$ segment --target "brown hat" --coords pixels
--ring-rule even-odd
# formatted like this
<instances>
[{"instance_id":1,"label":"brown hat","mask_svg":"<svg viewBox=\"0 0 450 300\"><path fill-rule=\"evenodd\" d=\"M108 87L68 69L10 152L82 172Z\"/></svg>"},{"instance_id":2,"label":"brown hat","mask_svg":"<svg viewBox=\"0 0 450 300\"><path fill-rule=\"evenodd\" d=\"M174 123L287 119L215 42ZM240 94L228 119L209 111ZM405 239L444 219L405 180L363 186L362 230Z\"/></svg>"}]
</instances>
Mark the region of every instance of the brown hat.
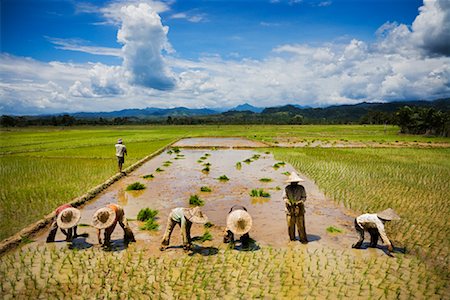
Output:
<instances>
[{"instance_id":1,"label":"brown hat","mask_svg":"<svg viewBox=\"0 0 450 300\"><path fill-rule=\"evenodd\" d=\"M72 207L68 207L61 211L58 215L56 221L59 228L64 229L68 229L73 227L77 225L81 217L81 212L77 209Z\"/></svg>"},{"instance_id":2,"label":"brown hat","mask_svg":"<svg viewBox=\"0 0 450 300\"><path fill-rule=\"evenodd\" d=\"M241 234L241 235L246 233L249 232L252 226L252 219L249 213L244 210L238 209L239 210L234 210L230 213L228 214L227 219L227 229L231 231L235 234Z\"/></svg>"},{"instance_id":3,"label":"brown hat","mask_svg":"<svg viewBox=\"0 0 450 300\"><path fill-rule=\"evenodd\" d=\"M294 172L293 171L285 182L287 183L298 182L303 182L304 180L298 176L298 174Z\"/></svg>"},{"instance_id":4,"label":"brown hat","mask_svg":"<svg viewBox=\"0 0 450 300\"><path fill-rule=\"evenodd\" d=\"M104 229L109 227L115 222L116 218L116 214L114 210L112 208L108 207L104 207L99 209L94 213L92 221L93 226L98 229Z\"/></svg>"},{"instance_id":5,"label":"brown hat","mask_svg":"<svg viewBox=\"0 0 450 300\"><path fill-rule=\"evenodd\" d=\"M185 208L184 210L184 214L185 218L191 222L201 224L205 224L208 220L207 216L204 214L202 212L198 206L191 208Z\"/></svg>"},{"instance_id":6,"label":"brown hat","mask_svg":"<svg viewBox=\"0 0 450 300\"><path fill-rule=\"evenodd\" d=\"M390 221L393 220L399 220L401 219L396 213L393 209L389 208L387 209L377 213L377 217L381 219Z\"/></svg>"}]
</instances>

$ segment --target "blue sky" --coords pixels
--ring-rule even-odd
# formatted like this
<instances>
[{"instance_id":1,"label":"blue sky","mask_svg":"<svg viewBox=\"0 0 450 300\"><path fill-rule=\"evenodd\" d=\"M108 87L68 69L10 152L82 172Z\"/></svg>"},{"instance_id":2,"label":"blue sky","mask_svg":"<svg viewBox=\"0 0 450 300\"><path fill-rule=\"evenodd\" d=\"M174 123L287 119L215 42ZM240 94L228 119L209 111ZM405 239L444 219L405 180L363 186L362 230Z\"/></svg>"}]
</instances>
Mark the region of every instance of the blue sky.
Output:
<instances>
[{"instance_id":1,"label":"blue sky","mask_svg":"<svg viewBox=\"0 0 450 300\"><path fill-rule=\"evenodd\" d=\"M288 103L316 106L373 101L432 99L450 96L450 0L343 0L191 1L116 0L112 1L39 0L1 0L0 113L15 114L30 114L84 111L106 111L129 108L186 106L191 107L230 107L246 102L258 106L282 105Z\"/></svg>"}]
</instances>

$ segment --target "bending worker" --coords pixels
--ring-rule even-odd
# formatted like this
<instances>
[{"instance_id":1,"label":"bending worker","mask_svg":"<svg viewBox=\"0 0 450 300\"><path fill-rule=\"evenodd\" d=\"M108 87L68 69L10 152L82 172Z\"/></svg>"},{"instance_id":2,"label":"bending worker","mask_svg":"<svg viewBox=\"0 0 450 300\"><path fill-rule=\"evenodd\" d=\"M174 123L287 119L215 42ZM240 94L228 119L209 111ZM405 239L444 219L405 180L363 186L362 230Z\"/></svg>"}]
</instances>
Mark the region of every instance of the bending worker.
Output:
<instances>
[{"instance_id":1,"label":"bending worker","mask_svg":"<svg viewBox=\"0 0 450 300\"><path fill-rule=\"evenodd\" d=\"M295 226L297 226L300 242L305 244L308 243L305 227L305 220L304 216L305 212L304 202L306 201L306 193L305 188L298 183L305 181L299 177L294 171L293 171L286 182L291 184L286 186L283 195L283 199L285 203L286 207L286 214L288 230L289 236L291 241L295 241Z\"/></svg>"},{"instance_id":2,"label":"bending worker","mask_svg":"<svg viewBox=\"0 0 450 300\"><path fill-rule=\"evenodd\" d=\"M392 252L393 248L392 244L389 240L385 232L384 225L387 222L393 220L399 220L400 218L393 209L389 208L385 210L375 214L365 214L358 216L355 220L355 228L358 233L360 237L357 243L351 246L354 248L360 248L364 240L364 231L368 231L371 237L371 239L369 247L376 247L380 236L383 242L387 247L388 251Z\"/></svg>"},{"instance_id":3,"label":"bending worker","mask_svg":"<svg viewBox=\"0 0 450 300\"><path fill-rule=\"evenodd\" d=\"M230 210L227 217L227 226L225 230L224 243L230 243L234 246L235 241L234 234L241 235L240 239L242 248L248 248L250 240L249 232L252 226L252 219L246 208L243 206L238 205L234 205Z\"/></svg>"},{"instance_id":4,"label":"bending worker","mask_svg":"<svg viewBox=\"0 0 450 300\"><path fill-rule=\"evenodd\" d=\"M165 232L160 249L163 252L169 244L171 235L175 226L179 225L181 229L181 233L183 245L184 250L190 250L192 245L192 240L190 235L190 231L193 223L201 224L205 224L208 220L207 216L203 214L199 207L189 208L185 208L179 207L172 210L168 217L167 224Z\"/></svg>"},{"instance_id":5,"label":"bending worker","mask_svg":"<svg viewBox=\"0 0 450 300\"><path fill-rule=\"evenodd\" d=\"M111 240L111 236L118 222L122 228L124 232L124 240L125 244L136 241L133 233L129 227L128 223L125 217L124 211L122 207L116 204L110 204L105 207L99 209L94 213L92 223L95 228L97 228L97 235L99 244L102 244L101 235L101 230L104 229L104 237L103 246L107 247L110 246Z\"/></svg>"},{"instance_id":6,"label":"bending worker","mask_svg":"<svg viewBox=\"0 0 450 300\"><path fill-rule=\"evenodd\" d=\"M49 234L46 241L49 242L54 242L55 238L58 228L60 228L62 232L66 237L66 241L70 242L72 239L77 237L77 225L81 217L81 214L79 210L73 207L69 204L66 204L59 207L55 210L55 216L53 220Z\"/></svg>"}]
</instances>

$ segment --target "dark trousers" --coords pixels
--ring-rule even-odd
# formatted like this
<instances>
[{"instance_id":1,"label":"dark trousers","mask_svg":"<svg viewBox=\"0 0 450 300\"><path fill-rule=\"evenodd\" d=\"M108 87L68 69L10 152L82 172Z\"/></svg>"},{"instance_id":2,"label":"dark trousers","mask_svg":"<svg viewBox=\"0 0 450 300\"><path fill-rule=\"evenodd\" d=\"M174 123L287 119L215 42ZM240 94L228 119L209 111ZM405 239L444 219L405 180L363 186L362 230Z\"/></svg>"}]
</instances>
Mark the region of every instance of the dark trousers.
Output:
<instances>
[{"instance_id":1,"label":"dark trousers","mask_svg":"<svg viewBox=\"0 0 450 300\"><path fill-rule=\"evenodd\" d=\"M72 241L72 239L77 237L77 226L74 226L72 230L72 228L66 229L68 230L62 229L61 228L62 233L66 236L66 241ZM49 242L54 242L57 233L58 227L56 220L54 220L51 226L49 234L46 241Z\"/></svg>"},{"instance_id":2,"label":"dark trousers","mask_svg":"<svg viewBox=\"0 0 450 300\"><path fill-rule=\"evenodd\" d=\"M371 239L369 247L376 247L378 240L380 236L378 229L374 228L367 228L368 233L369 232ZM356 219L355 218L354 225L355 223L355 228L357 232L359 235L359 239L357 243L353 245L353 248L360 248L364 240L364 228L363 228L358 224Z\"/></svg>"},{"instance_id":3,"label":"dark trousers","mask_svg":"<svg viewBox=\"0 0 450 300\"><path fill-rule=\"evenodd\" d=\"M250 240L249 233L246 233L240 237L240 241L242 245L243 248L248 248L249 246ZM224 237L224 243L230 243L234 244L235 241L233 232L232 232L229 230L227 230L226 234Z\"/></svg>"},{"instance_id":4,"label":"dark trousers","mask_svg":"<svg viewBox=\"0 0 450 300\"><path fill-rule=\"evenodd\" d=\"M288 227L288 231L291 242L295 240L295 228L297 225L297 228L299 235L300 242L304 243L308 242L306 233L305 224L305 220L304 215L303 213L299 213L298 215L291 214L287 214L286 217Z\"/></svg>"}]
</instances>

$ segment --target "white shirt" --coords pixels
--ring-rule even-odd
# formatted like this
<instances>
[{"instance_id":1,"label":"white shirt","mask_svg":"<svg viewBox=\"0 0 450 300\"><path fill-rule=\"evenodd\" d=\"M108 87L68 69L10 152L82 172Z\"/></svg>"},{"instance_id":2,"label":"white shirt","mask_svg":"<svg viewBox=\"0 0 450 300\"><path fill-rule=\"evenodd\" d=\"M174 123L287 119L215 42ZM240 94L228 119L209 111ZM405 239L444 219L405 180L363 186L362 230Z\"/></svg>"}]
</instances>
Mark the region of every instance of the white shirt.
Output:
<instances>
[{"instance_id":1,"label":"white shirt","mask_svg":"<svg viewBox=\"0 0 450 300\"><path fill-rule=\"evenodd\" d=\"M127 154L127 151L125 145L121 144L117 144L115 145L116 149L116 156L119 157L123 157L126 152Z\"/></svg>"},{"instance_id":2,"label":"white shirt","mask_svg":"<svg viewBox=\"0 0 450 300\"><path fill-rule=\"evenodd\" d=\"M383 222L378 218L377 214L365 214L358 216L356 219L357 223L361 228L365 229L370 228L374 228L378 229L380 235L382 240L385 245L391 245L391 243L387 237L385 231Z\"/></svg>"}]
</instances>

